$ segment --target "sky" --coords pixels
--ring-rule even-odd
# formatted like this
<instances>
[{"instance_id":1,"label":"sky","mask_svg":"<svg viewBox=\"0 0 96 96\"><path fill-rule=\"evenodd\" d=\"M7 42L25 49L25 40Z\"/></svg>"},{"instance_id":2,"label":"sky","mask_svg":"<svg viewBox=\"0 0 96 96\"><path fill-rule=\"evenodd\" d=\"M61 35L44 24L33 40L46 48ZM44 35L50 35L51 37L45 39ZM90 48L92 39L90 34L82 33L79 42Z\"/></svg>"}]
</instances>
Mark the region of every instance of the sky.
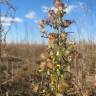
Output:
<instances>
[{"instance_id":1,"label":"sky","mask_svg":"<svg viewBox=\"0 0 96 96\"><path fill-rule=\"evenodd\" d=\"M4 28L7 30L10 26L9 22L12 20L14 21L14 24L12 24L11 29L8 33L7 37L7 41L10 42L19 42L17 43L23 42L27 42L27 41L31 43L40 43L44 42L44 39L41 38L41 34L39 30L38 23L39 20L46 18L48 18L47 13L47 9L52 8L53 8L53 0L9 0L11 4L15 7L16 11L15 14L15 18L13 19L8 17L8 18L3 15L2 18L4 20L8 22L4 24ZM65 4L69 7L66 10L67 14L64 17L64 19L70 19L75 21L75 23L70 26L66 31L68 31L75 32L71 35L74 39L75 38L78 40L83 39L87 40L89 38L94 39L95 42L96 40L96 31L95 33L96 24L95 20L96 16L96 0L64 0ZM4 8L0 7L2 11ZM5 7L7 8L6 5ZM6 11L5 12L6 14ZM11 11L10 12L11 14Z\"/></svg>"}]
</instances>

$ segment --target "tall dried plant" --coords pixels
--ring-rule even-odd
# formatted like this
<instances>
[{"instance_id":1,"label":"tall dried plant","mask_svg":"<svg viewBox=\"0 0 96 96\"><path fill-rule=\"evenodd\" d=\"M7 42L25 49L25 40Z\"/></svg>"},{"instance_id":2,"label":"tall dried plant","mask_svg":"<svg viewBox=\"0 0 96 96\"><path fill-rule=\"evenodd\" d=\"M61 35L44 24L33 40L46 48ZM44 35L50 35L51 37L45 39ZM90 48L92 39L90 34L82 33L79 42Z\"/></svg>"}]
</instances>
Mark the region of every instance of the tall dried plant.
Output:
<instances>
[{"instance_id":1,"label":"tall dried plant","mask_svg":"<svg viewBox=\"0 0 96 96\"><path fill-rule=\"evenodd\" d=\"M66 13L65 9L68 7L60 0L54 0L54 10L49 9L51 10L48 11L48 19L42 20L39 22L40 30L43 35L41 36L44 38L48 38L48 53L46 57L43 53L41 56L41 61L39 67L38 73L35 77L38 77L37 80L38 82L34 82L34 84L32 86L33 92L34 92L40 96L68 96L72 94L71 90L72 91L74 91L76 87L74 83L73 76L71 72L71 68L75 57L77 53L76 48L76 44L74 42L70 42L68 39L68 33L70 32L65 32L65 29L70 26L73 22L72 20L64 20L64 18L63 18ZM46 30L46 26L48 26L55 30L53 31L55 32L47 32ZM76 93L74 93L77 96ZM35 78L35 80L37 79Z\"/></svg>"}]
</instances>

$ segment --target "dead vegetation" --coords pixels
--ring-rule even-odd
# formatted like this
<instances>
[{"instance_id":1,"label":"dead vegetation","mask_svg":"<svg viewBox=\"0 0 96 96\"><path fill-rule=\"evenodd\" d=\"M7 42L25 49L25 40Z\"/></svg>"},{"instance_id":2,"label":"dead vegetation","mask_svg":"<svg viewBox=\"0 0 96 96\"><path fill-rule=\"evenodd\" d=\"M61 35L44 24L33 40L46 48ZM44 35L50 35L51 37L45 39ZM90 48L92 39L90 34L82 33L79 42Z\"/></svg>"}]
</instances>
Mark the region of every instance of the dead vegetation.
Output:
<instances>
[{"instance_id":1,"label":"dead vegetation","mask_svg":"<svg viewBox=\"0 0 96 96\"><path fill-rule=\"evenodd\" d=\"M83 41L75 44L70 44L66 42L68 33L63 30L64 29L68 27L74 21L68 20L64 20L63 22L62 18L65 14L64 10L62 9L66 8L64 4L59 0L55 0L54 4L57 9L58 9L57 13L54 12L54 10L49 10L48 14L49 18L49 20L42 20L42 22L40 22L40 30L43 34L43 36L41 36L49 39L49 44L48 46L41 44L22 44L24 43L18 44L13 44L15 43L7 44L2 44L6 38L0 38L0 96L95 96L96 94L96 44L90 41L87 43ZM44 27L47 24L52 27L53 24L53 27L57 33L54 33L46 34L46 30L45 32ZM43 56L40 54L44 53L46 54L46 51L49 51L50 57ZM2 37L2 23L0 19L0 37ZM72 63L67 69L68 69L68 71L64 70L66 63L68 67L69 62ZM71 54L66 55L66 51L67 50L71 52ZM39 59L41 56L44 60ZM5 3L6 1L9 6L9 4L6 0L4 1ZM53 56L54 51L55 52L55 56ZM66 49L64 52L63 48L65 48ZM59 27L63 29L59 30ZM74 48L78 48L75 51ZM41 69L42 72L40 72L40 67ZM12 6L10 7L14 9ZM61 31L60 33L57 31ZM61 48L62 50L58 49ZM61 57L66 56L63 58ZM54 60L54 65L53 63ZM52 69L57 69L55 70ZM53 88L52 90L50 89Z\"/></svg>"},{"instance_id":2,"label":"dead vegetation","mask_svg":"<svg viewBox=\"0 0 96 96\"><path fill-rule=\"evenodd\" d=\"M46 46L42 45L34 44L30 45L26 44L11 44L7 45L7 46L8 51L7 49L8 54L9 54L15 57L20 57L24 58L29 57L26 59L26 63L23 63L23 64L19 62L20 63L15 62L14 65L14 69L9 62L9 69L7 69L6 62L5 63L0 65L0 89L1 87L0 95L2 96L6 96L7 93L5 92L8 92L9 96L39 96L34 93L36 95L33 95L32 88L34 72L38 72L32 70L38 70L39 59L38 61L37 57L40 58L40 54L45 51L46 51ZM94 85L96 81L95 77L96 71L96 54L93 52L96 52L96 45L94 44L90 44L82 42L81 41L79 45L78 43L78 49L80 52L80 58L78 62L78 66L74 66L72 67L76 67L74 72L79 72L76 75L79 79L80 83L82 80L83 86L83 88L89 90L87 91L91 94L90 90L92 92L95 87L95 85ZM12 78L12 71L13 70L15 75ZM36 79L37 77L37 81L38 83L38 78L40 78L37 73ZM78 77L80 76L81 77L81 75L85 77L83 79ZM85 69L82 69L82 65L83 67ZM89 95L87 96L91 96L93 95ZM79 69L78 71L76 70ZM39 46L39 50L38 48ZM27 90L29 91L26 91Z\"/></svg>"}]
</instances>

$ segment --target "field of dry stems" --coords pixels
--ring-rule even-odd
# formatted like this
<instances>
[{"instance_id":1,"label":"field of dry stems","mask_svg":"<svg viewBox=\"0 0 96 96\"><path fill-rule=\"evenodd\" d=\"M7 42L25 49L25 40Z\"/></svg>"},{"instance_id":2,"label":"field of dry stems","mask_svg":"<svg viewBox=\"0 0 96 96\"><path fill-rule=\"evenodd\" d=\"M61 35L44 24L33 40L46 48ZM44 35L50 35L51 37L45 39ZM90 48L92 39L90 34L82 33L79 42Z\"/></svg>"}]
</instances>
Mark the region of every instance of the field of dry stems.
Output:
<instances>
[{"instance_id":1,"label":"field of dry stems","mask_svg":"<svg viewBox=\"0 0 96 96\"><path fill-rule=\"evenodd\" d=\"M40 44L9 44L8 46L7 44L6 52L11 56L12 56L24 59L24 62L22 63L15 61L12 63L14 64L10 63L6 66L6 64L1 64L0 67L0 96L7 96L7 92L9 95L10 96L37 96L39 95L34 95L32 91L32 86L33 75L36 70L38 70L40 54L46 52L46 45ZM90 93L94 90L92 90L95 86L96 79L95 74L96 76L96 45L92 43L81 42L78 44L78 48L77 48L80 53L79 60L75 63L77 63L77 66L73 65L72 68L73 66L75 70L72 71L75 72L77 77L78 77L78 83L80 79L81 82L82 80L82 87L86 88L90 94L89 96L94 96ZM80 75L83 74L83 81ZM38 79L37 80L38 82Z\"/></svg>"}]
</instances>

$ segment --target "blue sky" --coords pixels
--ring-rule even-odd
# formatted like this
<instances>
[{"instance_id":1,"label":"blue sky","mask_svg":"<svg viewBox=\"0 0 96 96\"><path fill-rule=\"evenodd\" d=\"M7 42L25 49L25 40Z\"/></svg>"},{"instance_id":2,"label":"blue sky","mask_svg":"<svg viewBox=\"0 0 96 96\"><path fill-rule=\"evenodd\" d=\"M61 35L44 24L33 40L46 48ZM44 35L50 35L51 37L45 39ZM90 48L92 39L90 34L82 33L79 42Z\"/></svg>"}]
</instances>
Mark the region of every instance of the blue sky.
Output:
<instances>
[{"instance_id":1,"label":"blue sky","mask_svg":"<svg viewBox=\"0 0 96 96\"><path fill-rule=\"evenodd\" d=\"M15 7L16 8L15 19L14 21L16 21L14 25L13 25L11 30L8 34L7 37L7 41L12 42L23 42L27 40L27 41L32 42L43 42L42 38L40 37L41 35L39 31L38 25L37 23L40 19L44 18L48 18L47 17L46 9L48 8L52 8L53 6L53 0L10 0L11 2ZM73 35L74 38L75 36L77 40L82 39L82 38L87 40L89 36L93 39L94 37L95 39L96 31L95 33L96 24L95 20L96 16L96 0L65 0L66 5L68 5L67 12L66 16L63 18L67 19L71 19L76 21L76 23L75 23L68 28L68 31L76 32ZM27 33L26 31L27 29Z\"/></svg>"}]
</instances>

